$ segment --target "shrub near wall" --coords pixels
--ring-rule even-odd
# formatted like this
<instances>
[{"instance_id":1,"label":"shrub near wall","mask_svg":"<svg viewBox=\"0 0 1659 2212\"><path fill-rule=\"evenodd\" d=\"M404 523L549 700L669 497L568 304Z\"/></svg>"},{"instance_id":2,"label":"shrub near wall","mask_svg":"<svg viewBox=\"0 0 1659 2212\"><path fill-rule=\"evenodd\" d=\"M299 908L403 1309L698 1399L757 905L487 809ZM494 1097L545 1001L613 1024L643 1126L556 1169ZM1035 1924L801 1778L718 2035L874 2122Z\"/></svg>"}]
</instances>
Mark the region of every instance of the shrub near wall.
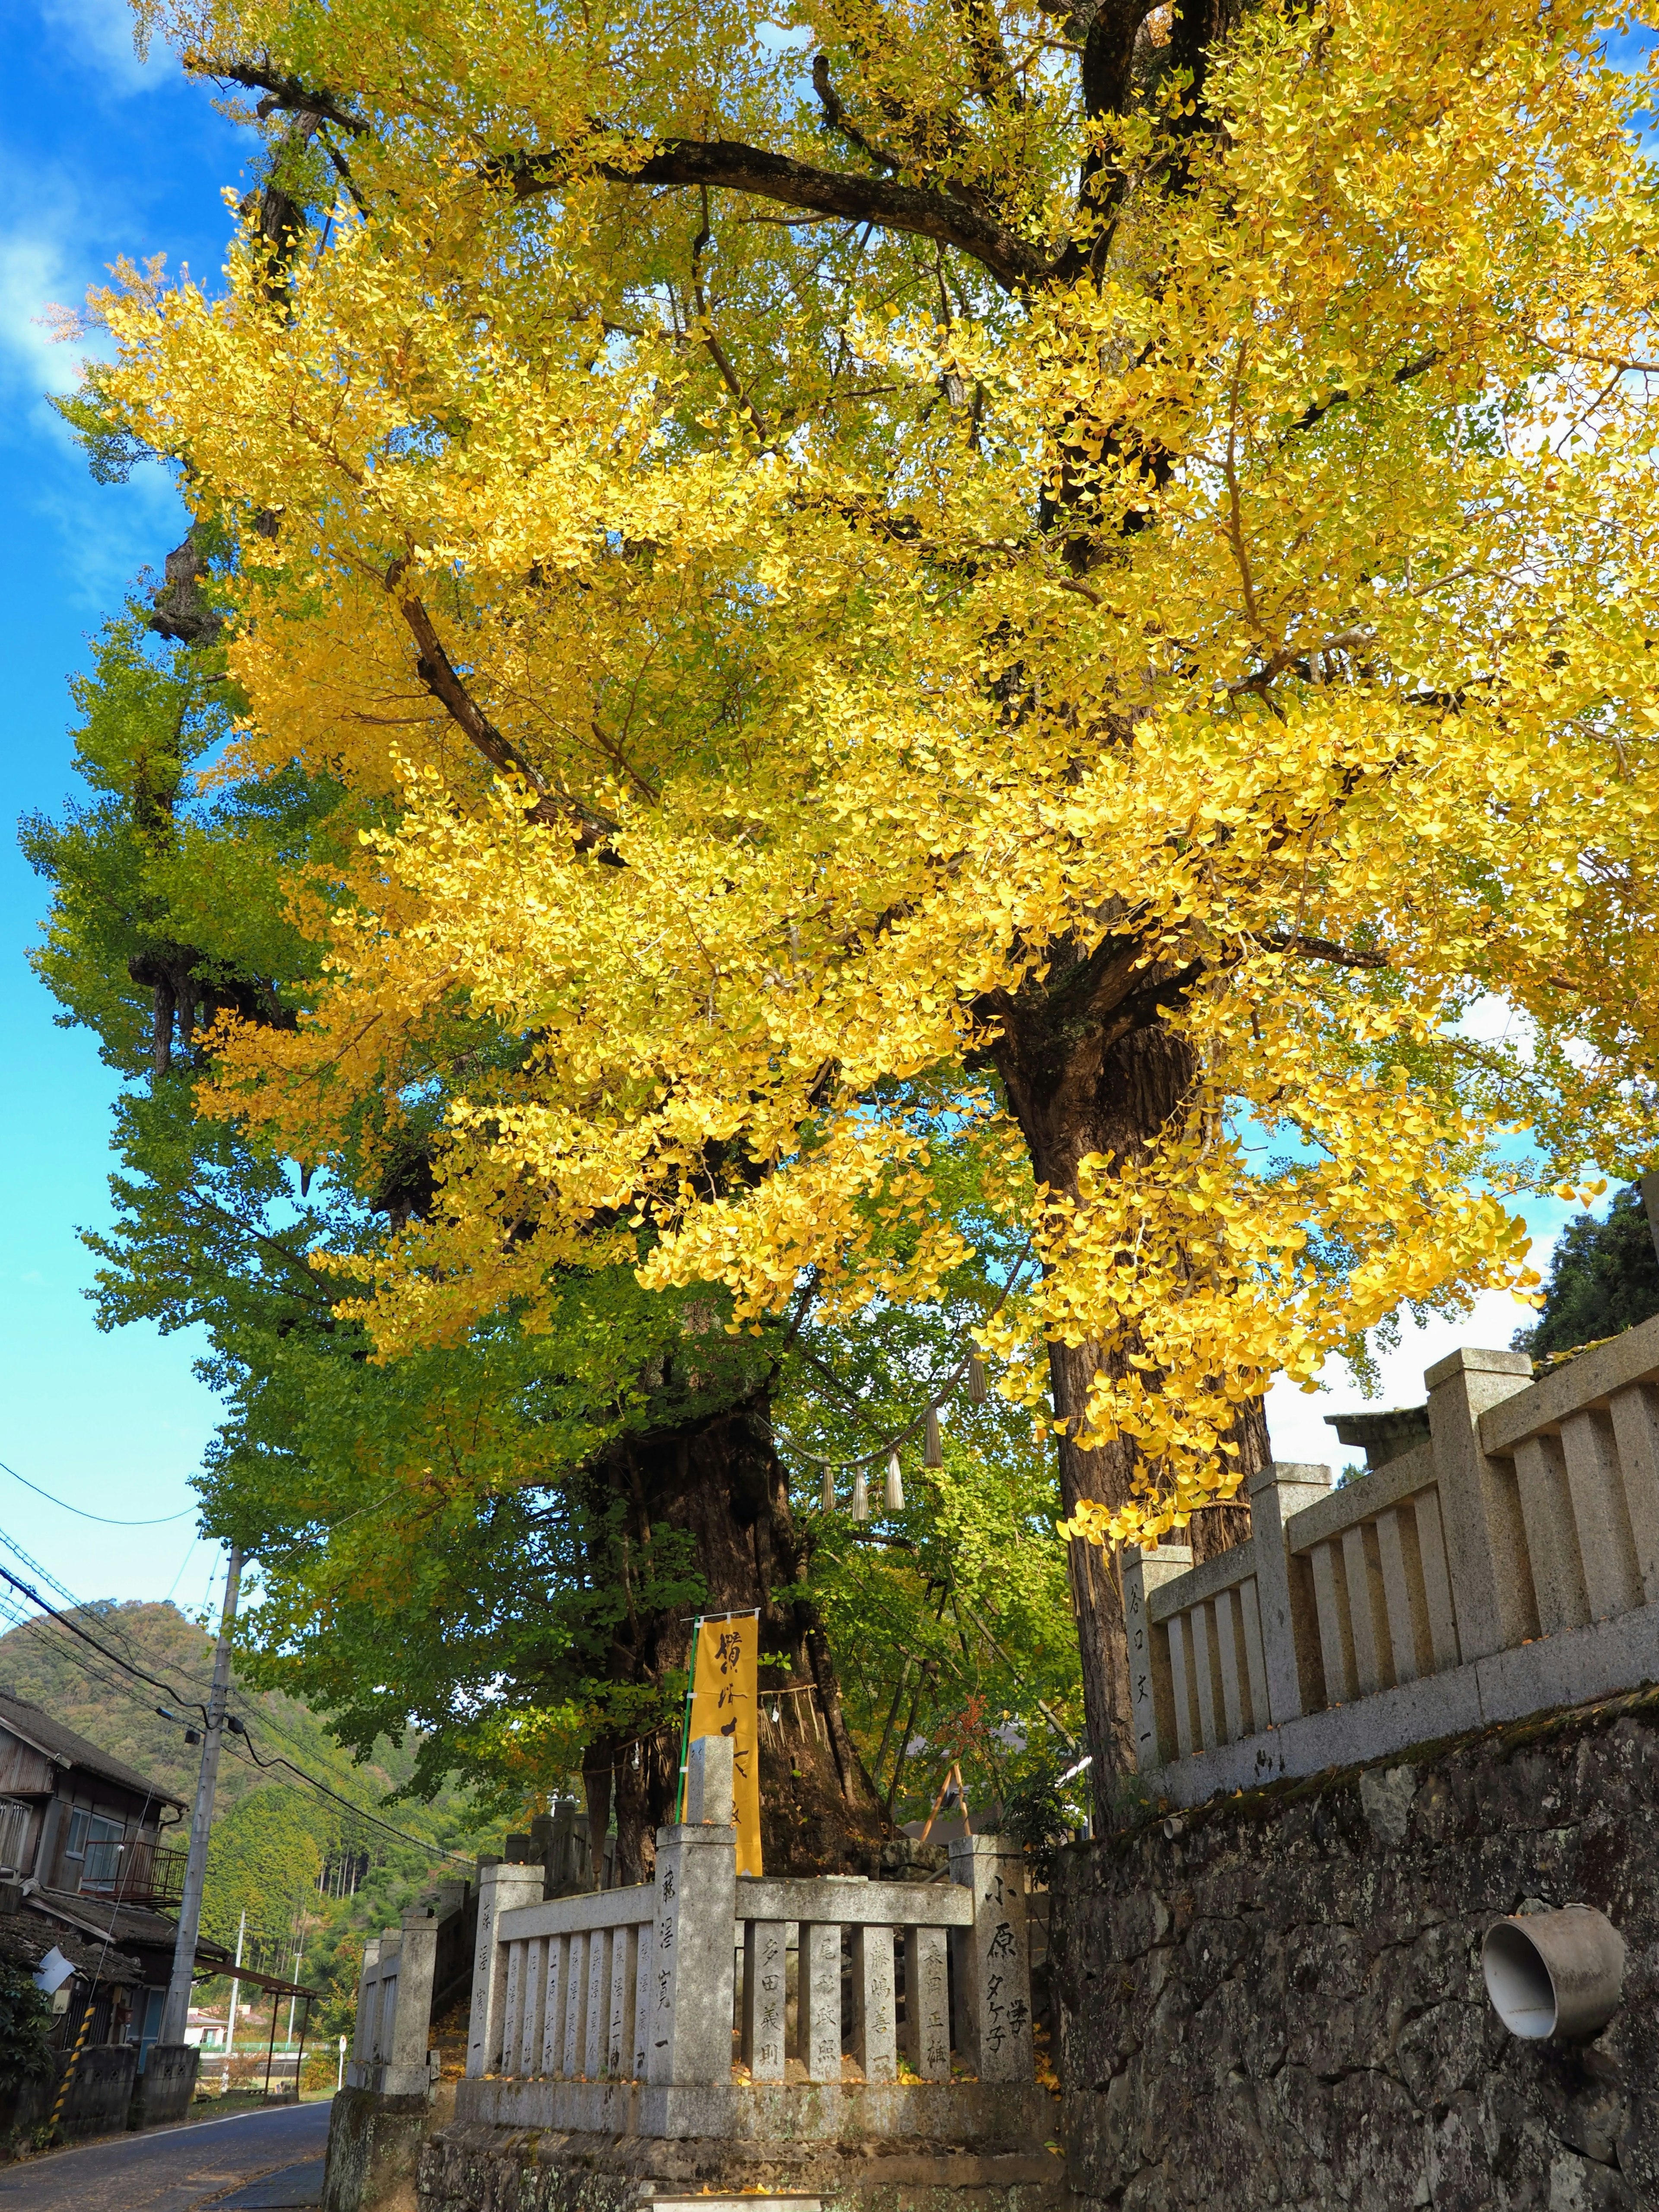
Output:
<instances>
[{"instance_id":1,"label":"shrub near wall","mask_svg":"<svg viewBox=\"0 0 1659 2212\"><path fill-rule=\"evenodd\" d=\"M1580 2212L1659 2203L1659 1693L1651 1691L1407 1754L1387 1768L1349 1771L1230 1798L1062 1854L1053 1934L1069 2173L1082 2205L1140 2212L1328 2212L1328 2209ZM1570 2050L1514 2041L1486 2004L1477 1950L1491 1919L1528 1905L1576 1901L1605 1910L1628 1943L1623 2005L1599 2039Z\"/></svg>"}]
</instances>

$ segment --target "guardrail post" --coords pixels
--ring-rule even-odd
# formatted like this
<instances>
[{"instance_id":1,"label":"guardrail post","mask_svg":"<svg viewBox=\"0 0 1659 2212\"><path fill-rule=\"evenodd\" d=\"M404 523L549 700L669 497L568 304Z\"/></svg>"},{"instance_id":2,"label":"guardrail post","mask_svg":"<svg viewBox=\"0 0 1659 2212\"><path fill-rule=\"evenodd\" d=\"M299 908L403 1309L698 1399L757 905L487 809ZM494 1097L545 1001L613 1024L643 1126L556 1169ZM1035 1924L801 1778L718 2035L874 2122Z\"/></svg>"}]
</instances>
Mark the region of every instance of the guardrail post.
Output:
<instances>
[{"instance_id":1,"label":"guardrail post","mask_svg":"<svg viewBox=\"0 0 1659 2212\"><path fill-rule=\"evenodd\" d=\"M1322 1669L1317 1622L1303 1565L1291 1559L1284 1531L1290 1516L1328 1496L1331 1487L1329 1467L1317 1463L1273 1462L1249 1480L1260 1623L1271 1722L1277 1726L1320 1706Z\"/></svg>"},{"instance_id":2,"label":"guardrail post","mask_svg":"<svg viewBox=\"0 0 1659 2212\"><path fill-rule=\"evenodd\" d=\"M1511 1472L1481 1451L1478 1425L1482 1413L1530 1385L1532 1364L1524 1353L1461 1347L1425 1371L1431 1431L1462 1660L1466 1662L1521 1644L1536 1631L1534 1596L1519 1494Z\"/></svg>"},{"instance_id":3,"label":"guardrail post","mask_svg":"<svg viewBox=\"0 0 1659 2212\"><path fill-rule=\"evenodd\" d=\"M479 1901L466 2069L470 2079L495 2071L500 2063L506 2008L507 1963L503 1947L497 1942L497 1923L501 1912L542 1900L544 1877L540 1865L495 1864L480 1869Z\"/></svg>"},{"instance_id":4,"label":"guardrail post","mask_svg":"<svg viewBox=\"0 0 1659 2212\"><path fill-rule=\"evenodd\" d=\"M951 1930L958 2010L957 2047L981 2082L1030 2081L1033 2073L1029 1954L1024 1855L1012 1839L988 1836L965 1836L949 1844L951 1877L973 1893L975 1916L972 1927Z\"/></svg>"},{"instance_id":5,"label":"guardrail post","mask_svg":"<svg viewBox=\"0 0 1659 2212\"><path fill-rule=\"evenodd\" d=\"M714 2084L729 2082L734 1993L734 1932L736 1923L736 1851L731 1739L713 1735L690 1746L686 1807L693 1820L658 1830L656 1923L649 1932L654 1945L646 2048L648 2081L653 2084Z\"/></svg>"}]
</instances>

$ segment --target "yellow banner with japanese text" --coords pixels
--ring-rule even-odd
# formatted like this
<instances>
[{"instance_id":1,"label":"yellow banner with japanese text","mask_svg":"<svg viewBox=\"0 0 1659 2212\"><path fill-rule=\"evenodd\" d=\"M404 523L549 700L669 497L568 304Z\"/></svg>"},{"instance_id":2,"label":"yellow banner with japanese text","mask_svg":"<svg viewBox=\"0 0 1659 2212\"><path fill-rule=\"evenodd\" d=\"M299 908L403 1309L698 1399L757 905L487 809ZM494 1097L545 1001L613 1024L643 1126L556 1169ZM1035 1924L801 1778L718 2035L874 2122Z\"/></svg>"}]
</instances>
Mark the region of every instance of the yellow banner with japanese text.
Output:
<instances>
[{"instance_id":1,"label":"yellow banner with japanese text","mask_svg":"<svg viewBox=\"0 0 1659 2212\"><path fill-rule=\"evenodd\" d=\"M720 1734L732 1740L738 1873L757 1875L763 1874L757 1739L757 1674L758 1616L753 1613L702 1619L698 1622L688 1741Z\"/></svg>"}]
</instances>

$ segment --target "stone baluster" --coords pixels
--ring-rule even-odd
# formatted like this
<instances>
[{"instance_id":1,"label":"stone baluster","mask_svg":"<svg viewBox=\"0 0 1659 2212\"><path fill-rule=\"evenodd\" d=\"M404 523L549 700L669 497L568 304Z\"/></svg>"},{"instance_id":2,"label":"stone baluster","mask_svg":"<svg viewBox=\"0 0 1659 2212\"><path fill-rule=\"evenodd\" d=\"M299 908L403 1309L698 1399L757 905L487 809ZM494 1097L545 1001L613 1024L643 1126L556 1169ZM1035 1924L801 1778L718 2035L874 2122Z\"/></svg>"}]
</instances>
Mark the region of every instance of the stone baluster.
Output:
<instances>
[{"instance_id":1,"label":"stone baluster","mask_svg":"<svg viewBox=\"0 0 1659 2212\"><path fill-rule=\"evenodd\" d=\"M744 1992L741 2054L753 2081L781 2081L786 2079L785 2059L787 1928L785 1923L750 1921L744 1925Z\"/></svg>"},{"instance_id":2,"label":"stone baluster","mask_svg":"<svg viewBox=\"0 0 1659 2212\"><path fill-rule=\"evenodd\" d=\"M610 2016L605 2070L611 2077L627 2076L633 2073L635 2048L635 2008L637 1984L637 1951L641 1931L637 1925L617 1926L611 1937Z\"/></svg>"},{"instance_id":3,"label":"stone baluster","mask_svg":"<svg viewBox=\"0 0 1659 2212\"><path fill-rule=\"evenodd\" d=\"M905 1990L906 1993L905 2054L913 2070L924 2081L949 2081L951 2045L946 1929L918 1926L905 1930Z\"/></svg>"},{"instance_id":4,"label":"stone baluster","mask_svg":"<svg viewBox=\"0 0 1659 2212\"><path fill-rule=\"evenodd\" d=\"M896 2009L894 1931L890 1925L859 1925L854 1929L852 1943L854 2055L867 2082L890 2082L897 2078Z\"/></svg>"},{"instance_id":5,"label":"stone baluster","mask_svg":"<svg viewBox=\"0 0 1659 2212\"><path fill-rule=\"evenodd\" d=\"M544 1883L543 1869L538 1865L498 1864L481 1867L477 1929L468 2043L467 2075L474 2078L495 2071L501 2062L507 1995L507 1947L498 1942L497 1927L501 1912L542 1899Z\"/></svg>"},{"instance_id":6,"label":"stone baluster","mask_svg":"<svg viewBox=\"0 0 1659 2212\"><path fill-rule=\"evenodd\" d=\"M842 1928L839 1923L800 1923L799 1931L798 2006L799 2055L811 2082L839 2082L842 2077L841 2009L842 1966Z\"/></svg>"},{"instance_id":7,"label":"stone baluster","mask_svg":"<svg viewBox=\"0 0 1659 2212\"><path fill-rule=\"evenodd\" d=\"M366 1939L360 1971L359 1987L351 2063L348 2070L348 2086L361 2087L373 2087L368 2070L372 2067L379 2014L379 1975L380 1938Z\"/></svg>"},{"instance_id":8,"label":"stone baluster","mask_svg":"<svg viewBox=\"0 0 1659 2212\"><path fill-rule=\"evenodd\" d=\"M711 2084L729 2082L734 1990L733 1934L736 1915L736 1838L733 1820L732 1746L729 1739L713 1735L691 1745L688 1772L687 1821L658 1830L658 1913L651 1936L654 1948L647 2051L647 2079L653 2084Z\"/></svg>"},{"instance_id":9,"label":"stone baluster","mask_svg":"<svg viewBox=\"0 0 1659 2212\"><path fill-rule=\"evenodd\" d=\"M993 1836L967 1836L949 1844L951 1879L970 1888L975 1905L972 1927L951 1930L957 1966L957 2046L969 2066L982 2082L1030 2082L1033 2070L1028 1936L1024 1855L1013 1841Z\"/></svg>"},{"instance_id":10,"label":"stone baluster","mask_svg":"<svg viewBox=\"0 0 1659 2212\"><path fill-rule=\"evenodd\" d=\"M545 2075L559 2077L563 2070L565 2011L568 1995L568 1964L571 1940L567 1934L548 1939L544 1982L543 2037L538 2071Z\"/></svg>"}]
</instances>

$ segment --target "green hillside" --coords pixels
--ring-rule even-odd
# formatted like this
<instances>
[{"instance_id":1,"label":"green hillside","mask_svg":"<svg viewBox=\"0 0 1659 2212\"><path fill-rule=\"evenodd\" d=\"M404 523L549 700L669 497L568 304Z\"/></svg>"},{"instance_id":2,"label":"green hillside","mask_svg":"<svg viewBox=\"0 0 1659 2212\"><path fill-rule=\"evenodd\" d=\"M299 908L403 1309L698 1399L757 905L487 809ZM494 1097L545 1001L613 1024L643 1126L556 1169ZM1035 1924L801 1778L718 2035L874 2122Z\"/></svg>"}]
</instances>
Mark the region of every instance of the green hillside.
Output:
<instances>
[{"instance_id":1,"label":"green hillside","mask_svg":"<svg viewBox=\"0 0 1659 2212\"><path fill-rule=\"evenodd\" d=\"M232 1946L245 1913L248 1961L288 1976L299 1956L302 1982L332 1991L328 2017L343 2028L363 1934L389 1924L440 1872L465 1873L446 1852L472 1859L480 1849L501 1847L497 1824L480 1825L463 1793L447 1790L429 1804L384 1802L412 1773L415 1749L383 1741L369 1762L356 1765L305 1704L283 1694L234 1686L230 1708L248 1727L246 1742L228 1734L220 1769L203 1916L203 1932ZM134 1680L54 1620L40 1620L0 1636L0 1688L40 1705L64 1724L189 1802L193 1797L200 1751L185 1743L182 1724L161 1717L158 1705L182 1714L207 1698L211 1668L211 1640L169 1603L88 1605L70 1616L108 1649L171 1687L173 1697ZM305 1785L286 1768L262 1769L248 1747L264 1761L284 1757L348 1802L344 1805Z\"/></svg>"}]
</instances>

